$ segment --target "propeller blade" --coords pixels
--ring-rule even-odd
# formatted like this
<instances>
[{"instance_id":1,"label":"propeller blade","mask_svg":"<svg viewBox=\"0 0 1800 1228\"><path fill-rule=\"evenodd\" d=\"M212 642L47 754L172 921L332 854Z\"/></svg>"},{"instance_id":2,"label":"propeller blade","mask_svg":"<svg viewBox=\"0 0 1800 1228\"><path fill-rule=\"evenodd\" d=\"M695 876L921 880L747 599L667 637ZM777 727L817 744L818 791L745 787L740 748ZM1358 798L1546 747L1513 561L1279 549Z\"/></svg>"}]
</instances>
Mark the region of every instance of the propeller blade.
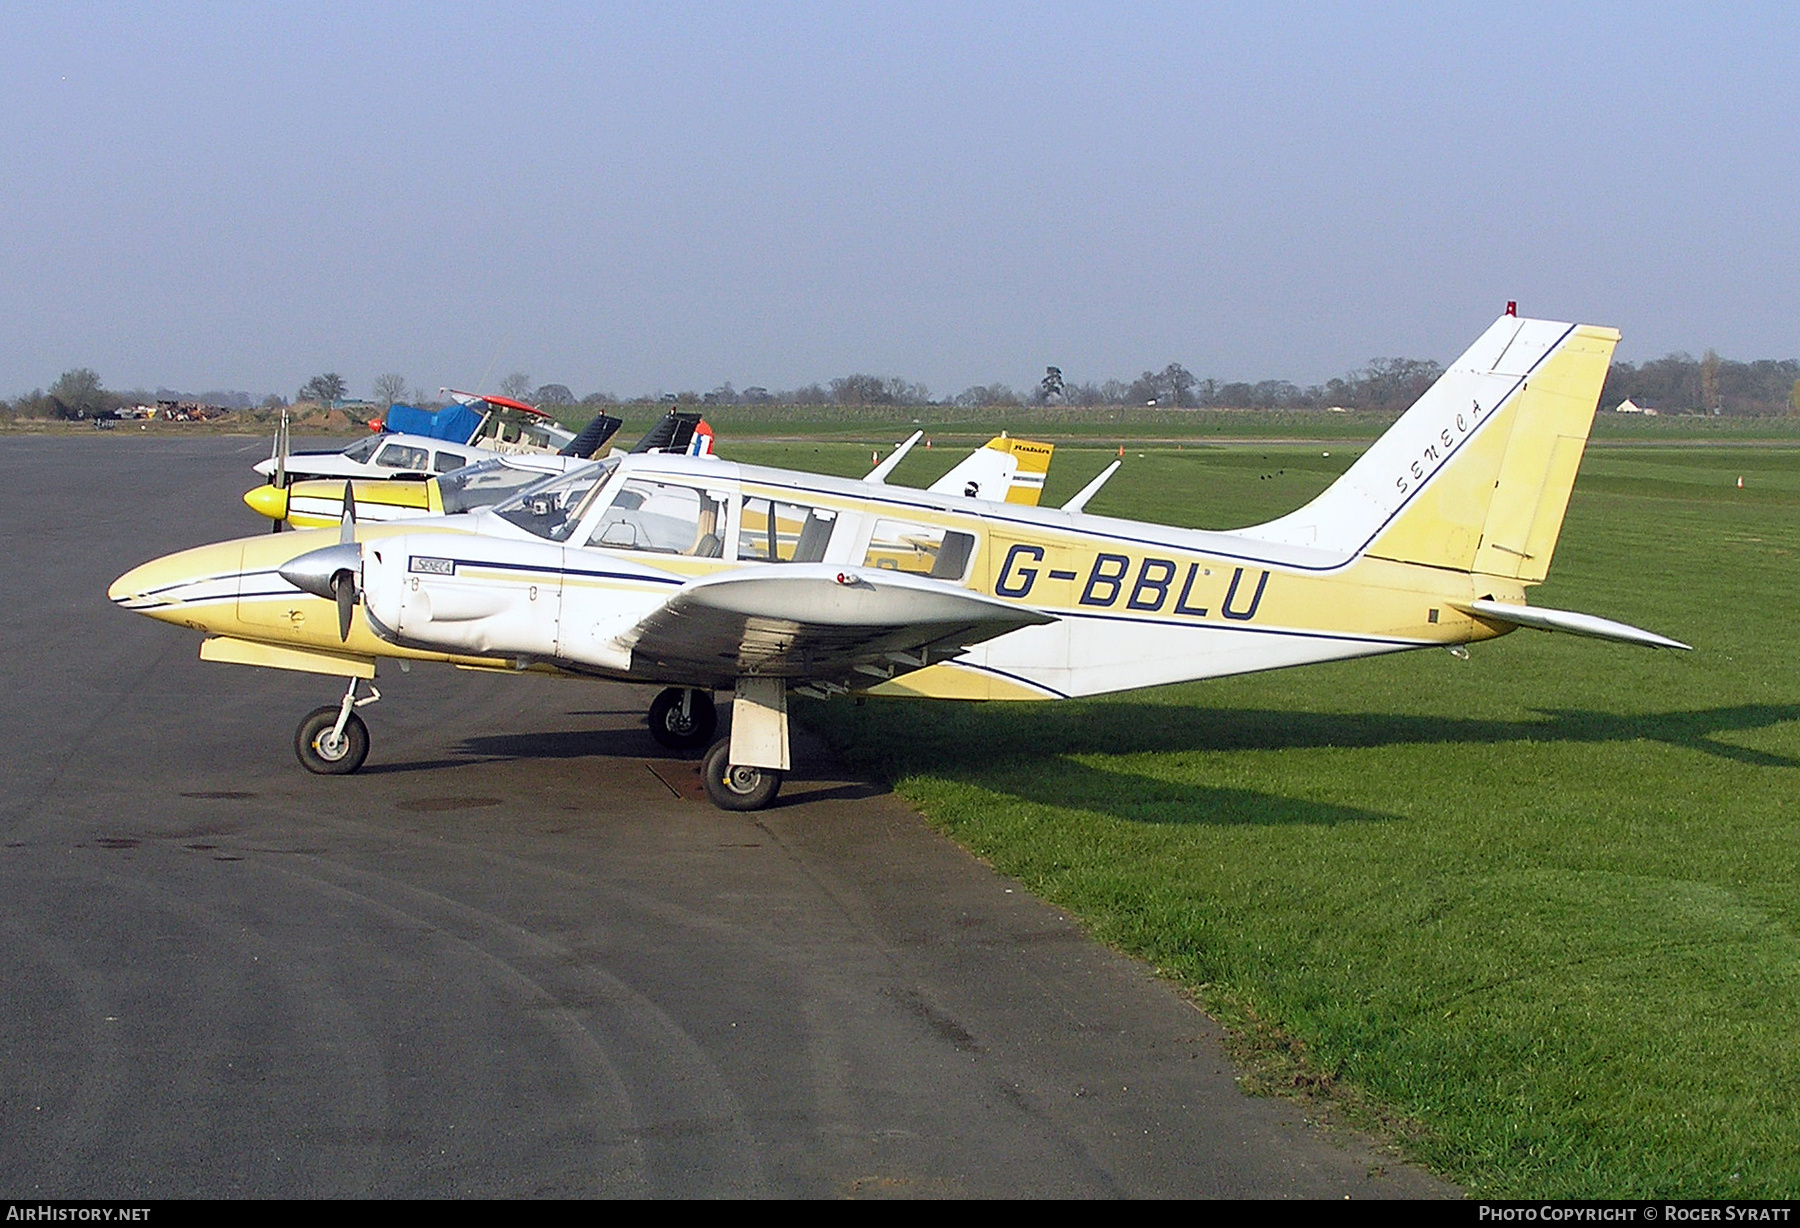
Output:
<instances>
[{"instance_id":1,"label":"propeller blade","mask_svg":"<svg viewBox=\"0 0 1800 1228\"><path fill-rule=\"evenodd\" d=\"M352 544L355 540L356 512L352 481L346 480L343 497L343 513L340 532L340 544Z\"/></svg>"},{"instance_id":2,"label":"propeller blade","mask_svg":"<svg viewBox=\"0 0 1800 1228\"><path fill-rule=\"evenodd\" d=\"M336 604L341 642L347 642L356 600L355 576L347 572L339 572L333 577L332 588Z\"/></svg>"}]
</instances>

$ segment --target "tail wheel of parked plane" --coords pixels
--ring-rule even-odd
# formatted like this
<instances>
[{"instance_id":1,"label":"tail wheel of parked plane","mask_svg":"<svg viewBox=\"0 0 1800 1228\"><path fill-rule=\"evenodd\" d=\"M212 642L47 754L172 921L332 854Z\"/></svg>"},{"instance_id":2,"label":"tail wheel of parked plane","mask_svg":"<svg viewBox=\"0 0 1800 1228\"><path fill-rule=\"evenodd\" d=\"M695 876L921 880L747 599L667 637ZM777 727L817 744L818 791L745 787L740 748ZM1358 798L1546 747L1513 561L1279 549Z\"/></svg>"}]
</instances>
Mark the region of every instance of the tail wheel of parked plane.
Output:
<instances>
[{"instance_id":1,"label":"tail wheel of parked plane","mask_svg":"<svg viewBox=\"0 0 1800 1228\"><path fill-rule=\"evenodd\" d=\"M762 809L771 804L779 791L784 776L780 770L729 764L730 738L716 742L707 753L702 764L702 776L707 797L718 807L730 811L750 811Z\"/></svg>"},{"instance_id":2,"label":"tail wheel of parked plane","mask_svg":"<svg viewBox=\"0 0 1800 1228\"><path fill-rule=\"evenodd\" d=\"M316 708L300 723L295 736L295 752L301 763L308 771L319 774L350 774L358 770L365 760L369 750L370 740L366 725L354 712L347 715L341 735L333 736L342 709L339 704Z\"/></svg>"},{"instance_id":3,"label":"tail wheel of parked plane","mask_svg":"<svg viewBox=\"0 0 1800 1228\"><path fill-rule=\"evenodd\" d=\"M660 692L650 705L648 718L651 735L661 745L672 750L692 750L708 745L715 735L718 723L716 708L710 692L698 689L670 687Z\"/></svg>"}]
</instances>

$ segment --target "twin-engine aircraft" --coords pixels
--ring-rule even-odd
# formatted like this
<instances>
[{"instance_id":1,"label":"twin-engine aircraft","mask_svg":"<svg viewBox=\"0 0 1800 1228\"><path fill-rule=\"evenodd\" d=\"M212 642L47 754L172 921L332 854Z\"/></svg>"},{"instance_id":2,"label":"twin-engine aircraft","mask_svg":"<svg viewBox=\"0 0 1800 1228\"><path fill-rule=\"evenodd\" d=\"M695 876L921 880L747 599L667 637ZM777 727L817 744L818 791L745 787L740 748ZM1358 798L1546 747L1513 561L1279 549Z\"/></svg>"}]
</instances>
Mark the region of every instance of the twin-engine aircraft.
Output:
<instances>
[{"instance_id":1,"label":"twin-engine aircraft","mask_svg":"<svg viewBox=\"0 0 1800 1228\"><path fill-rule=\"evenodd\" d=\"M296 731L296 754L313 772L354 772L369 750L357 689L383 659L428 659L488 670L534 669L668 686L650 710L652 733L666 745L700 748L714 737L713 691L734 692L731 732L704 754L706 793L726 810L768 806L790 766L787 696L847 693L985 700L1047 700L1434 646L1456 648L1525 626L1658 647L1687 645L1608 619L1526 606L1525 588L1544 580L1618 333L1611 329L1516 318L1508 311L1333 485L1294 514L1238 532L1199 531L1090 515L1080 510L1109 470L1061 510L887 486L885 466L861 482L670 454L615 456L572 471L483 512L364 526L347 514L334 543L329 530L254 537L167 556L122 575L109 594L122 607L205 632L201 657L348 677L342 701L311 712Z\"/></svg>"}]
</instances>

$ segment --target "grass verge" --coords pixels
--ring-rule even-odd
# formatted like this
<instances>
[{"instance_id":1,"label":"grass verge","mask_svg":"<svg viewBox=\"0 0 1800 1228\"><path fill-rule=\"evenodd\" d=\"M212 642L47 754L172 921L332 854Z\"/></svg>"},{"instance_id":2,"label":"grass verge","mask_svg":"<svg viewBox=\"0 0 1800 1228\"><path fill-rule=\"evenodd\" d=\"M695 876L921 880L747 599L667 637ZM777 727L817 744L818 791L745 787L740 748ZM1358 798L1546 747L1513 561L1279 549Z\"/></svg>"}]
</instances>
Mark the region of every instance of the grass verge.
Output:
<instances>
[{"instance_id":1,"label":"grass verge","mask_svg":"<svg viewBox=\"0 0 1800 1228\"><path fill-rule=\"evenodd\" d=\"M1800 544L1800 454L1777 448L1599 450L1588 455L1542 604L1624 618L1697 644L1694 655L1663 654L1525 631L1477 648L1468 663L1434 651L1038 706L837 702L810 718L858 769L883 775L954 838L1188 988L1256 1051L1265 1083L1296 1083L1402 1135L1411 1154L1482 1195L1528 1197L1790 1197L1800 1181L1800 691L1791 614ZM1108 488L1109 513L1213 526L1245 523L1296 505L1348 462L1321 449L1217 452L1150 450Z\"/></svg>"}]
</instances>

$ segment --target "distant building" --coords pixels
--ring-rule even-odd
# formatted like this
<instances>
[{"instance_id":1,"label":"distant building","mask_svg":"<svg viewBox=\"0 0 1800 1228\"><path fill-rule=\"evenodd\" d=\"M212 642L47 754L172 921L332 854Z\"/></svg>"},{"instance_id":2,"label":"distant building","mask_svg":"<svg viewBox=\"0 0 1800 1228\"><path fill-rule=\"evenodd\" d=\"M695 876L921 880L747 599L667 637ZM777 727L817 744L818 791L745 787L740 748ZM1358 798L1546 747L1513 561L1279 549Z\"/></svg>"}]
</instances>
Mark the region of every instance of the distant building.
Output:
<instances>
[{"instance_id":1,"label":"distant building","mask_svg":"<svg viewBox=\"0 0 1800 1228\"><path fill-rule=\"evenodd\" d=\"M1638 406L1635 402L1628 398L1620 403L1614 410L1619 413L1642 414L1649 416L1658 416L1660 411L1654 408Z\"/></svg>"}]
</instances>

